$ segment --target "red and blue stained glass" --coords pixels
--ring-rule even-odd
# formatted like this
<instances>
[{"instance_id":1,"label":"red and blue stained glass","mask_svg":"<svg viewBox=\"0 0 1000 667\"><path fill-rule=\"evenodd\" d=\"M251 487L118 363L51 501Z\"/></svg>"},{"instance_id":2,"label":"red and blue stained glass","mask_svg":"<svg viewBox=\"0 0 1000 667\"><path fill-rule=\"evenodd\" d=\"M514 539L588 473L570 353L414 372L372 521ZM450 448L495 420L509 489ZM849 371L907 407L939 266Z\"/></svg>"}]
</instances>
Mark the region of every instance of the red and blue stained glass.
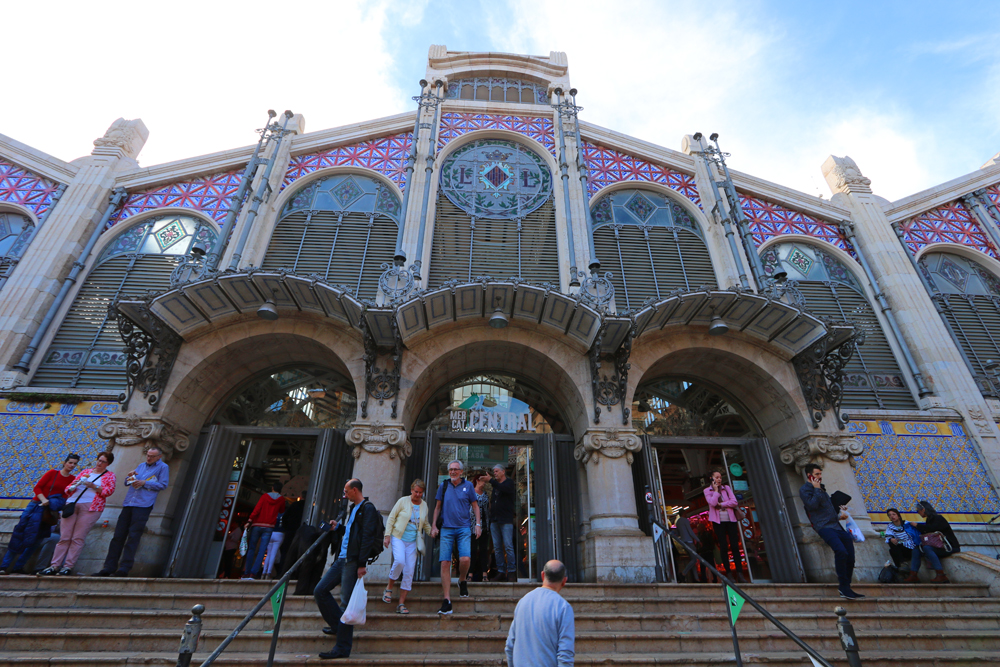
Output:
<instances>
[{"instance_id":1,"label":"red and blue stained glass","mask_svg":"<svg viewBox=\"0 0 1000 667\"><path fill-rule=\"evenodd\" d=\"M740 198L744 214L749 219L749 226L758 247L773 237L788 234L803 235L822 240L854 254L853 250L837 226L833 224L763 199L749 196L741 193Z\"/></svg>"},{"instance_id":2,"label":"red and blue stained glass","mask_svg":"<svg viewBox=\"0 0 1000 667\"><path fill-rule=\"evenodd\" d=\"M986 195L989 200L996 206L1000 207L1000 183L998 183L986 188Z\"/></svg>"},{"instance_id":3,"label":"red and blue stained glass","mask_svg":"<svg viewBox=\"0 0 1000 667\"><path fill-rule=\"evenodd\" d=\"M238 171L226 172L152 188L141 192L131 194L109 223L110 227L132 216L150 210L167 207L188 208L205 213L219 223L223 221L228 211L230 200L237 190L240 182L243 169Z\"/></svg>"},{"instance_id":4,"label":"red and blue stained glass","mask_svg":"<svg viewBox=\"0 0 1000 667\"><path fill-rule=\"evenodd\" d=\"M583 147L584 157L589 174L588 187L591 196L607 185L624 181L643 181L663 184L681 193L700 207L700 200L693 176L672 170L662 165L657 164L611 149L585 142Z\"/></svg>"},{"instance_id":5,"label":"red and blue stained glass","mask_svg":"<svg viewBox=\"0 0 1000 667\"><path fill-rule=\"evenodd\" d=\"M0 201L23 206L39 217L43 216L51 206L54 195L58 189L59 184L0 158Z\"/></svg>"},{"instance_id":6,"label":"red and blue stained glass","mask_svg":"<svg viewBox=\"0 0 1000 667\"><path fill-rule=\"evenodd\" d=\"M296 156L291 159L282 186L282 190L299 178L320 169L337 166L351 166L371 169L380 173L395 183L401 190L406 188L406 164L412 141L412 133L407 132L309 154Z\"/></svg>"},{"instance_id":7,"label":"red and blue stained glass","mask_svg":"<svg viewBox=\"0 0 1000 667\"><path fill-rule=\"evenodd\" d=\"M993 257L998 257L996 250L990 242L986 233L979 225L971 213L958 200L911 218L901 225L904 239L915 254L931 243L953 243L975 248Z\"/></svg>"},{"instance_id":8,"label":"red and blue stained glass","mask_svg":"<svg viewBox=\"0 0 1000 667\"><path fill-rule=\"evenodd\" d=\"M511 131L531 138L543 145L555 156L554 126L551 118L541 117L468 113L447 112L442 114L438 146L442 147L466 133L484 129L501 129Z\"/></svg>"}]
</instances>

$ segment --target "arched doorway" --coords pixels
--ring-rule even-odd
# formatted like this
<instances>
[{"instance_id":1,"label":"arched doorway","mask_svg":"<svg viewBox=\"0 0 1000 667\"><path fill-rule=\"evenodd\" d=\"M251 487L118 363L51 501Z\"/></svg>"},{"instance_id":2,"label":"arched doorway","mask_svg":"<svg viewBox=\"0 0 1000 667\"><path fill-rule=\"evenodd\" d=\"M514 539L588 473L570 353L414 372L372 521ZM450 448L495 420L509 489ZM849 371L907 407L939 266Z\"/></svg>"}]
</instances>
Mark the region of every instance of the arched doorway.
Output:
<instances>
[{"instance_id":1,"label":"arched doorway","mask_svg":"<svg viewBox=\"0 0 1000 667\"><path fill-rule=\"evenodd\" d=\"M429 506L434 507L434 494L448 478L447 467L452 460L463 462L467 479L489 474L497 466L502 466L515 487L514 544L518 580L535 580L545 561L557 557L566 563L571 577L577 577L577 540L580 522L575 461L572 456L573 440L557 404L538 386L529 380L500 372L467 375L441 386L420 409L411 439L415 451L407 464L405 484L419 477L428 482ZM490 556L478 567L485 567L487 574L497 572L492 535L482 544ZM435 543L432 557L424 559L420 568L425 579L433 577L439 554ZM492 477L485 490L491 493L493 481Z\"/></svg>"},{"instance_id":2,"label":"arched doorway","mask_svg":"<svg viewBox=\"0 0 1000 667\"><path fill-rule=\"evenodd\" d=\"M313 524L331 514L336 501L353 468L353 458L344 436L358 410L353 382L338 371L322 366L302 364L272 369L256 374L229 395L208 421L200 435L197 452L183 497L192 499L181 509L182 517L167 568L167 576L240 578L243 563L231 551L258 500L278 485L287 505L281 524L289 539L302 522Z\"/></svg>"}]
</instances>

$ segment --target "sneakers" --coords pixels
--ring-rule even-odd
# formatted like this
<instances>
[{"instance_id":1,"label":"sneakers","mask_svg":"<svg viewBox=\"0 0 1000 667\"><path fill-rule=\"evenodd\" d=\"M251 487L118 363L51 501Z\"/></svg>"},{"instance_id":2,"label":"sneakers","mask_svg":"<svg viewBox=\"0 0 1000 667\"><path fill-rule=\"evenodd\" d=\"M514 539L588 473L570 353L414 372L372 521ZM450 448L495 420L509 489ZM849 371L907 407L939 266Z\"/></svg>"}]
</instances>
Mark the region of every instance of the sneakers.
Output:
<instances>
[{"instance_id":1,"label":"sneakers","mask_svg":"<svg viewBox=\"0 0 1000 667\"><path fill-rule=\"evenodd\" d=\"M58 576L67 576L71 574L72 572L71 568L65 567L64 567L56 572L57 577Z\"/></svg>"},{"instance_id":2,"label":"sneakers","mask_svg":"<svg viewBox=\"0 0 1000 667\"><path fill-rule=\"evenodd\" d=\"M453 613L453 609L452 602L446 598L442 603L441 608L436 612L440 615L450 615Z\"/></svg>"},{"instance_id":3,"label":"sneakers","mask_svg":"<svg viewBox=\"0 0 1000 667\"><path fill-rule=\"evenodd\" d=\"M841 590L839 591L840 597L850 600L854 600L861 599L865 598L865 596L856 592L851 589L846 590L848 591Z\"/></svg>"},{"instance_id":4,"label":"sneakers","mask_svg":"<svg viewBox=\"0 0 1000 667\"><path fill-rule=\"evenodd\" d=\"M245 576L247 577L243 577L239 580L244 581L251 581L255 580L254 577L250 576Z\"/></svg>"},{"instance_id":5,"label":"sneakers","mask_svg":"<svg viewBox=\"0 0 1000 667\"><path fill-rule=\"evenodd\" d=\"M463 598L469 598L468 586L466 581L459 581L460 597Z\"/></svg>"},{"instance_id":6,"label":"sneakers","mask_svg":"<svg viewBox=\"0 0 1000 667\"><path fill-rule=\"evenodd\" d=\"M50 576L56 574L58 568L49 567L44 569L37 573L37 576Z\"/></svg>"}]
</instances>

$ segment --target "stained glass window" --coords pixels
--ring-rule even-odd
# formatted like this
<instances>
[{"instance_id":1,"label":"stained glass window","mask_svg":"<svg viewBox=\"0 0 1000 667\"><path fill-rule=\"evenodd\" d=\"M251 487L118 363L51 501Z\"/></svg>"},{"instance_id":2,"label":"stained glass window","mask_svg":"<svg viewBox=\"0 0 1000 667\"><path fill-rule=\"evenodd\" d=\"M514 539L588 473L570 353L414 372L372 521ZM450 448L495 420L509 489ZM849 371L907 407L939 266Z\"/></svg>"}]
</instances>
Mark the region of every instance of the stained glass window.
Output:
<instances>
[{"instance_id":1,"label":"stained glass window","mask_svg":"<svg viewBox=\"0 0 1000 667\"><path fill-rule=\"evenodd\" d=\"M402 208L400 199L388 185L376 179L356 174L339 174L309 183L297 191L285 206L270 240L262 265L266 269L284 269L304 275L317 275L328 282L345 285L364 298L375 298L382 263L392 261Z\"/></svg>"},{"instance_id":2,"label":"stained glass window","mask_svg":"<svg viewBox=\"0 0 1000 667\"><path fill-rule=\"evenodd\" d=\"M12 212L0 211L0 287L2 287L16 266L34 230L34 225L28 217Z\"/></svg>"},{"instance_id":3,"label":"stained glass window","mask_svg":"<svg viewBox=\"0 0 1000 667\"><path fill-rule=\"evenodd\" d=\"M762 252L761 257L765 275L770 277L781 271L787 272L787 286L800 295L807 310L817 316L830 318L836 321L852 321L865 330L866 338L845 369L844 409L915 409L917 406L886 336L856 276L840 260L812 244L794 242L772 245Z\"/></svg>"},{"instance_id":4,"label":"stained glass window","mask_svg":"<svg viewBox=\"0 0 1000 667\"><path fill-rule=\"evenodd\" d=\"M620 311L639 308L646 299L663 299L674 289L693 290L703 286L715 288L717 283L709 252L703 240L703 232L681 205L667 196L651 190L627 189L615 191L603 196L591 208L595 249L602 264L602 271L610 271L615 289L615 306Z\"/></svg>"},{"instance_id":5,"label":"stained glass window","mask_svg":"<svg viewBox=\"0 0 1000 667\"><path fill-rule=\"evenodd\" d=\"M196 238L209 247L215 240L217 234L211 224L193 217L172 215L149 219L118 233L105 248L87 276L57 332L31 382L35 386L111 389L123 389L125 385L125 357L117 326L108 316L108 307L116 298L143 296L148 291L164 291L168 289L172 270L188 252Z\"/></svg>"}]
</instances>

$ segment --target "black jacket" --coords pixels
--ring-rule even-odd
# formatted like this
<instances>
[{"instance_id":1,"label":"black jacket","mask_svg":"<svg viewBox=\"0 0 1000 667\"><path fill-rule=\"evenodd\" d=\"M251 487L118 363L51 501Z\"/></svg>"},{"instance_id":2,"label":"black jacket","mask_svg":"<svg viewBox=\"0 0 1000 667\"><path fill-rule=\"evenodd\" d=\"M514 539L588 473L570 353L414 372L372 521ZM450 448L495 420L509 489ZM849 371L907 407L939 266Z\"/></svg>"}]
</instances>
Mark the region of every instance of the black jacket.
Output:
<instances>
[{"instance_id":1,"label":"black jacket","mask_svg":"<svg viewBox=\"0 0 1000 667\"><path fill-rule=\"evenodd\" d=\"M377 509L366 497L359 508L351 527L350 535L346 537L348 544L346 561L357 561L360 566L365 564L376 541L381 541L383 537L379 530L380 526ZM343 539L349 508L345 508L337 527L335 534ZM339 557L339 548L337 553Z\"/></svg>"},{"instance_id":2,"label":"black jacket","mask_svg":"<svg viewBox=\"0 0 1000 667\"><path fill-rule=\"evenodd\" d=\"M961 551L959 543L949 523L944 517L939 514L927 517L924 523L915 524L916 529L922 534L937 532L941 532L948 541L952 549L952 553L957 553Z\"/></svg>"}]
</instances>

